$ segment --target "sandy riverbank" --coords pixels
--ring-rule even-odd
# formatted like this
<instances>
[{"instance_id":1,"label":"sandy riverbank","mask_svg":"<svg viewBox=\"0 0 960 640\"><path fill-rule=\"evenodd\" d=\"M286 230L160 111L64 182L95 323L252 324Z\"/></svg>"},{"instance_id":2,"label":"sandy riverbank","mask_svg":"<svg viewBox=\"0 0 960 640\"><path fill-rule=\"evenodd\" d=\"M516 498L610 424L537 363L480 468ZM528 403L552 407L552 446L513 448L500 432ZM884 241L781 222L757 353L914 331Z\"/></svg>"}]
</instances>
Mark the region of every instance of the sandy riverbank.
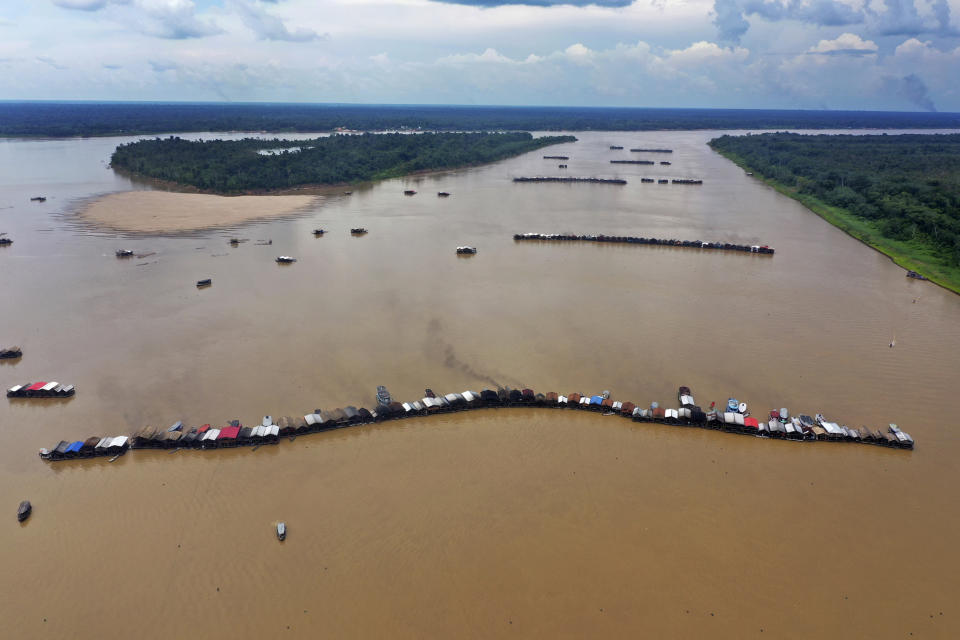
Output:
<instances>
[{"instance_id":1,"label":"sandy riverbank","mask_svg":"<svg viewBox=\"0 0 960 640\"><path fill-rule=\"evenodd\" d=\"M288 215L305 210L321 201L317 195L295 195L225 196L157 191L130 191L106 195L94 200L79 211L80 217L87 222L124 231L148 233L163 233L231 226L257 219Z\"/></svg>"}]
</instances>

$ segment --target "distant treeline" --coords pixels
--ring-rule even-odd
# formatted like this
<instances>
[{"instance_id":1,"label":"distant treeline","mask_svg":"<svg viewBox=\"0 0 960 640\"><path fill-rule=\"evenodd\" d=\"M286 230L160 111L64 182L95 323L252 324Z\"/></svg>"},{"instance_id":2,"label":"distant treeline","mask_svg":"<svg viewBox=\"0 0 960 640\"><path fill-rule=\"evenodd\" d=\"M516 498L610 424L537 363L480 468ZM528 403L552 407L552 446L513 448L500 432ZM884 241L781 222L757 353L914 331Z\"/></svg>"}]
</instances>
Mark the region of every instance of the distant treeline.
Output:
<instances>
[{"instance_id":1,"label":"distant treeline","mask_svg":"<svg viewBox=\"0 0 960 640\"><path fill-rule=\"evenodd\" d=\"M201 190L222 193L280 190L306 185L324 185L350 183L395 177L419 171L447 169L492 162L558 143L577 141L574 136L553 136L534 138L530 133L451 133L338 135L299 141L258 139L189 141L176 137L147 139L119 146L112 155L112 167L145 176L196 187ZM262 150L272 150L271 155L262 154Z\"/></svg>"},{"instance_id":2,"label":"distant treeline","mask_svg":"<svg viewBox=\"0 0 960 640\"><path fill-rule=\"evenodd\" d=\"M233 103L136 103L0 102L0 136L70 136L125 135L209 131L326 132L342 128L366 131L409 129L441 130L523 130L527 131L648 130L815 128L960 128L960 114L838 111L613 108L383 105Z\"/></svg>"},{"instance_id":3,"label":"distant treeline","mask_svg":"<svg viewBox=\"0 0 960 640\"><path fill-rule=\"evenodd\" d=\"M902 243L910 249L906 257L937 262L955 272L960 265L960 134L942 135L808 135L778 133L735 137L725 136L712 140L709 145L750 169L802 196L808 196L868 223L885 238Z\"/></svg>"}]
</instances>

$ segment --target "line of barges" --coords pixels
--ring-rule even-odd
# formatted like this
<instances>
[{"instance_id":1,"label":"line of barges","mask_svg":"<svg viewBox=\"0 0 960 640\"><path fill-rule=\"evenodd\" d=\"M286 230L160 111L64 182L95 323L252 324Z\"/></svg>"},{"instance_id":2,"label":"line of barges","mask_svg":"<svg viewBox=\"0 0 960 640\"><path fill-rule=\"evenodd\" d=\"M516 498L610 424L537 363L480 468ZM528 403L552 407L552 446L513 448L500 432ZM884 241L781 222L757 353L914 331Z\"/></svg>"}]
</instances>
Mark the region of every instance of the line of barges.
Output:
<instances>
[{"instance_id":1,"label":"line of barges","mask_svg":"<svg viewBox=\"0 0 960 640\"><path fill-rule=\"evenodd\" d=\"M517 177L513 178L513 182L547 182L570 183L582 182L587 183L616 184L620 185L628 183L623 179L614 179L590 177L559 177L537 176L535 177Z\"/></svg>"},{"instance_id":2,"label":"line of barges","mask_svg":"<svg viewBox=\"0 0 960 640\"><path fill-rule=\"evenodd\" d=\"M658 153L673 153L672 149L647 148L646 148L631 148L630 151L633 152Z\"/></svg>"},{"instance_id":3,"label":"line of barges","mask_svg":"<svg viewBox=\"0 0 960 640\"><path fill-rule=\"evenodd\" d=\"M61 398L70 397L75 394L75 385L63 385L55 381L53 382L30 382L14 386L8 389L6 394L8 398Z\"/></svg>"},{"instance_id":4,"label":"line of barges","mask_svg":"<svg viewBox=\"0 0 960 640\"><path fill-rule=\"evenodd\" d=\"M666 239L626 236L612 236L601 234L556 234L525 233L513 235L514 241L559 241L582 242L616 243L693 248L712 250L721 250L770 255L775 254L775 249L766 245L746 245L716 242L707 242L699 240L688 240Z\"/></svg>"},{"instance_id":5,"label":"line of barges","mask_svg":"<svg viewBox=\"0 0 960 640\"><path fill-rule=\"evenodd\" d=\"M130 436L90 437L85 440L61 441L52 449L40 449L40 458L52 461L122 454L128 449L209 449L276 444L280 438L392 420L486 408L519 407L586 410L608 415L617 415L635 422L697 427L771 439L865 443L905 449L914 448L914 438L892 423L886 432L865 427L853 428L829 421L819 414L814 419L804 414L791 416L786 408L771 411L769 420L759 420L748 413L746 404L730 398L725 410L703 410L696 405L688 387L679 387L677 408L663 408L655 401L646 409L634 403L611 400L609 391L594 395L575 392L565 396L554 392L536 393L531 389L498 388L438 395L427 389L422 399L408 402L399 402L391 399L385 388L378 388L377 406L373 409L352 406L326 411L318 409L301 417L282 416L274 423L272 416L265 416L258 427L245 427L236 419L219 428L207 424L184 431L181 422L169 429L144 427Z\"/></svg>"},{"instance_id":6,"label":"line of barges","mask_svg":"<svg viewBox=\"0 0 960 640\"><path fill-rule=\"evenodd\" d=\"M609 162L612 164L624 164L647 165L656 165L655 161L643 160L610 160Z\"/></svg>"}]
</instances>

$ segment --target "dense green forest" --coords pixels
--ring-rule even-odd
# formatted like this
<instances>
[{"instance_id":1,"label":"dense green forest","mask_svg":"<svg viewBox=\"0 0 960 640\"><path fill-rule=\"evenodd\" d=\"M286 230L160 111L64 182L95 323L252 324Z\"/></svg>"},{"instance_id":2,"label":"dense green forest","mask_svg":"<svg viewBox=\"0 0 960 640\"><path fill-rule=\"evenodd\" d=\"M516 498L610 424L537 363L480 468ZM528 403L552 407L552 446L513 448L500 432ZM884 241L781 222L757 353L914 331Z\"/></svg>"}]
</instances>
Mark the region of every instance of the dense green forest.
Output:
<instances>
[{"instance_id":1,"label":"dense green forest","mask_svg":"<svg viewBox=\"0 0 960 640\"><path fill-rule=\"evenodd\" d=\"M898 262L960 292L960 135L807 135L776 133L744 136L723 136L710 142L711 146L744 167L761 175L835 224L894 258Z\"/></svg>"},{"instance_id":2,"label":"dense green forest","mask_svg":"<svg viewBox=\"0 0 960 640\"><path fill-rule=\"evenodd\" d=\"M191 141L176 137L147 139L119 146L112 155L111 163L114 168L149 177L196 187L201 190L222 193L280 190L306 185L327 185L357 182L395 177L419 171L447 169L492 162L558 143L577 141L574 136L551 136L535 138L530 133L439 133L405 134L385 134L339 135L298 141L253 139Z\"/></svg>"},{"instance_id":3,"label":"dense green forest","mask_svg":"<svg viewBox=\"0 0 960 640\"><path fill-rule=\"evenodd\" d=\"M0 136L82 136L231 131L296 132L329 132L341 128L365 131L412 129L443 131L505 130L532 131L744 129L887 128L960 128L960 113L715 109L682 109L602 107L529 107L507 106L300 104L238 103L0 102Z\"/></svg>"}]
</instances>

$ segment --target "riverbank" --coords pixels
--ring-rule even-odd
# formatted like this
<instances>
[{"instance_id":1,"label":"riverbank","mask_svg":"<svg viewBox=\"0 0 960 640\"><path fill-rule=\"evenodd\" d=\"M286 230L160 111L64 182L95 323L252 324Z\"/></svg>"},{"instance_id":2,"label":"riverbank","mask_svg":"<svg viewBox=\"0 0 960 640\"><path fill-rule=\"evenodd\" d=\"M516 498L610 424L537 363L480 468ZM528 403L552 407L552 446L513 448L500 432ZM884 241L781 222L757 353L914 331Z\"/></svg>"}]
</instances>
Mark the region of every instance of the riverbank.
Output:
<instances>
[{"instance_id":1,"label":"riverbank","mask_svg":"<svg viewBox=\"0 0 960 640\"><path fill-rule=\"evenodd\" d=\"M139 233L169 233L232 226L259 219L274 218L303 212L317 205L323 198L315 195L248 195L228 197L217 195L160 191L130 191L110 194L97 198L80 209L77 215L85 222L121 231Z\"/></svg>"},{"instance_id":2,"label":"riverbank","mask_svg":"<svg viewBox=\"0 0 960 640\"><path fill-rule=\"evenodd\" d=\"M960 269L946 265L933 254L928 247L916 243L893 240L883 236L875 224L853 214L845 209L829 205L815 197L797 192L796 188L787 185L761 175L742 158L735 154L714 149L715 152L733 162L746 171L755 173L754 177L770 186L780 193L794 199L825 220L865 244L891 258L893 262L907 270L912 270L926 277L932 282L953 292L960 294Z\"/></svg>"}]
</instances>

